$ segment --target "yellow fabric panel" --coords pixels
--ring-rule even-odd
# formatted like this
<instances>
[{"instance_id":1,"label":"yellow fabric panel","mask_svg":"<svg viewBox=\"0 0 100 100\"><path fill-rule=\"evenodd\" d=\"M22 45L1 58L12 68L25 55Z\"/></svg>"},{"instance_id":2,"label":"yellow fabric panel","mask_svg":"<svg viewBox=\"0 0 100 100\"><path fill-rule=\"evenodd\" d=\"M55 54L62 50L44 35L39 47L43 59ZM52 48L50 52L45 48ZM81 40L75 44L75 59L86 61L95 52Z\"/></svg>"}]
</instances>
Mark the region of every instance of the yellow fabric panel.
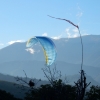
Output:
<instances>
[{"instance_id":1,"label":"yellow fabric panel","mask_svg":"<svg viewBox=\"0 0 100 100\"><path fill-rule=\"evenodd\" d=\"M43 49L44 53L46 62L47 65L48 62L48 56L44 48Z\"/></svg>"},{"instance_id":2,"label":"yellow fabric panel","mask_svg":"<svg viewBox=\"0 0 100 100\"><path fill-rule=\"evenodd\" d=\"M32 38L31 38L28 40L26 45L28 45L30 41Z\"/></svg>"}]
</instances>

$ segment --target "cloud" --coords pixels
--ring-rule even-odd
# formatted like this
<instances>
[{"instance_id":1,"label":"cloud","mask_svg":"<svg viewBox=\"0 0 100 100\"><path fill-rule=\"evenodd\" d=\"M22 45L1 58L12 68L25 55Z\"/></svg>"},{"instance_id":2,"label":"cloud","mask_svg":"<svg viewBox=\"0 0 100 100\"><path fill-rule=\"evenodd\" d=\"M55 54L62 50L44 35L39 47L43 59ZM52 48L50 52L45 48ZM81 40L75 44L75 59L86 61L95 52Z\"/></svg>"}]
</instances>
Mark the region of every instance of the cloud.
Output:
<instances>
[{"instance_id":1,"label":"cloud","mask_svg":"<svg viewBox=\"0 0 100 100\"><path fill-rule=\"evenodd\" d=\"M70 28L66 28L66 30L65 30L67 34L67 37L70 38L71 37L71 33L69 32Z\"/></svg>"},{"instance_id":2,"label":"cloud","mask_svg":"<svg viewBox=\"0 0 100 100\"><path fill-rule=\"evenodd\" d=\"M58 35L60 36L50 37L56 40L60 39L62 36L63 35Z\"/></svg>"},{"instance_id":3,"label":"cloud","mask_svg":"<svg viewBox=\"0 0 100 100\"><path fill-rule=\"evenodd\" d=\"M84 12L79 12L75 15L79 18L82 17L83 13Z\"/></svg>"},{"instance_id":4,"label":"cloud","mask_svg":"<svg viewBox=\"0 0 100 100\"><path fill-rule=\"evenodd\" d=\"M78 29L76 27L75 29L74 27L73 32L78 33Z\"/></svg>"},{"instance_id":5,"label":"cloud","mask_svg":"<svg viewBox=\"0 0 100 100\"><path fill-rule=\"evenodd\" d=\"M65 32L58 36L50 37L53 39L58 40L63 37L66 37L67 34L67 38L75 38L80 37L80 35L78 29L75 27L69 27L65 29ZM90 35L83 32L81 32L81 36ZM67 41L68 41L68 40L67 39Z\"/></svg>"},{"instance_id":6,"label":"cloud","mask_svg":"<svg viewBox=\"0 0 100 100\"><path fill-rule=\"evenodd\" d=\"M13 44L17 42L25 42L22 40L16 40L8 42L9 45Z\"/></svg>"},{"instance_id":7,"label":"cloud","mask_svg":"<svg viewBox=\"0 0 100 100\"><path fill-rule=\"evenodd\" d=\"M69 28L66 29L67 36L68 38L75 38L78 37L78 34L76 29L73 29L73 30ZM73 32L73 31L75 31ZM75 32L75 33L74 33Z\"/></svg>"},{"instance_id":8,"label":"cloud","mask_svg":"<svg viewBox=\"0 0 100 100\"><path fill-rule=\"evenodd\" d=\"M66 33L68 38L75 38L80 36L80 35L77 28L72 28L74 29L70 28L66 28ZM90 34L82 33L81 36L89 35Z\"/></svg>"},{"instance_id":9,"label":"cloud","mask_svg":"<svg viewBox=\"0 0 100 100\"><path fill-rule=\"evenodd\" d=\"M24 49L32 54L36 53L34 52L36 51L32 48L26 48L28 49Z\"/></svg>"},{"instance_id":10,"label":"cloud","mask_svg":"<svg viewBox=\"0 0 100 100\"><path fill-rule=\"evenodd\" d=\"M5 44L1 43L0 42L0 46L3 46Z\"/></svg>"},{"instance_id":11,"label":"cloud","mask_svg":"<svg viewBox=\"0 0 100 100\"><path fill-rule=\"evenodd\" d=\"M43 33L42 36L47 36L48 34L47 33Z\"/></svg>"},{"instance_id":12,"label":"cloud","mask_svg":"<svg viewBox=\"0 0 100 100\"><path fill-rule=\"evenodd\" d=\"M77 7L78 11L76 15L77 19L78 18L82 17L83 13L82 9L80 7L78 3Z\"/></svg>"}]
</instances>

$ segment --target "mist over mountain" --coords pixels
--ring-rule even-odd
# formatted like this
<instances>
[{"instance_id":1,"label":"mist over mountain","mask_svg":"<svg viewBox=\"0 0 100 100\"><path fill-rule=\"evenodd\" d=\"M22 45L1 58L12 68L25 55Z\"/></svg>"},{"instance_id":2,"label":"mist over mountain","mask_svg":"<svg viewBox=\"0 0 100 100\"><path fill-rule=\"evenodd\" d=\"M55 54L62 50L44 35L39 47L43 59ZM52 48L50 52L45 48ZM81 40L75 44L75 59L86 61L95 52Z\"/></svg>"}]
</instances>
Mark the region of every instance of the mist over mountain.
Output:
<instances>
[{"instance_id":1,"label":"mist over mountain","mask_svg":"<svg viewBox=\"0 0 100 100\"><path fill-rule=\"evenodd\" d=\"M31 49L26 48L26 42L22 43L15 43L4 48L0 50L0 73L17 76L25 76L25 74L23 72L24 69L25 71L29 77L40 79L39 78L45 79L43 71L41 69L45 67L45 60L42 48L39 44L34 45ZM60 70L63 76L64 75L73 75L79 73L81 64L81 60L82 56L81 54L82 50L81 49L81 44L79 36L78 38L63 38L56 40L53 39L57 49L57 57L56 62L55 60L57 70ZM100 36L98 35L87 35L89 36L84 36L82 37L83 41L83 45L84 57L83 55L84 60L83 64L84 64L83 68L85 71L87 75L92 76L96 81L100 82L99 78L97 77L100 77L100 52ZM54 63L50 68L53 69L55 65Z\"/></svg>"}]
</instances>

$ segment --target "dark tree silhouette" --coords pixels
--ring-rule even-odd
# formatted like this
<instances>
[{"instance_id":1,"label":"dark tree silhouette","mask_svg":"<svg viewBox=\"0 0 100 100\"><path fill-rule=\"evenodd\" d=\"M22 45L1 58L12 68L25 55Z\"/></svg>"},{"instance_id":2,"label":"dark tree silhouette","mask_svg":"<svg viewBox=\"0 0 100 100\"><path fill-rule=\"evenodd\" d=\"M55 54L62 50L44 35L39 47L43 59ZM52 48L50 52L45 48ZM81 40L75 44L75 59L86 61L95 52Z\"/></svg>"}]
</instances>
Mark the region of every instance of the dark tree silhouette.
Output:
<instances>
[{"instance_id":1,"label":"dark tree silhouette","mask_svg":"<svg viewBox=\"0 0 100 100\"><path fill-rule=\"evenodd\" d=\"M81 74L80 72L81 77L80 78L77 82L77 83L74 82L77 88L76 89L77 94L76 99L79 100L83 100L85 95L86 88L88 87L91 82L88 84L86 82L86 77L84 71L85 70L81 70Z\"/></svg>"},{"instance_id":2,"label":"dark tree silhouette","mask_svg":"<svg viewBox=\"0 0 100 100\"><path fill-rule=\"evenodd\" d=\"M62 80L58 79L60 80L53 81L53 85L49 84L43 85L42 84L39 88L31 90L30 93L27 93L25 99L26 100L75 100L76 96L76 87L69 85L64 84L63 85Z\"/></svg>"},{"instance_id":3,"label":"dark tree silhouette","mask_svg":"<svg viewBox=\"0 0 100 100\"><path fill-rule=\"evenodd\" d=\"M86 99L84 100L100 100L100 86L91 86L89 91L87 92L86 93Z\"/></svg>"},{"instance_id":4,"label":"dark tree silhouette","mask_svg":"<svg viewBox=\"0 0 100 100\"><path fill-rule=\"evenodd\" d=\"M23 70L24 73L26 77L25 78L25 79L21 77L17 77L19 76L15 77L15 80L19 82L19 83L22 87L23 88L27 86L33 88L38 84L38 82L42 81L41 80L40 78L38 81L35 81L35 79L32 79L28 80L26 72Z\"/></svg>"},{"instance_id":5,"label":"dark tree silhouette","mask_svg":"<svg viewBox=\"0 0 100 100\"><path fill-rule=\"evenodd\" d=\"M51 85L53 85L53 82L59 79L61 79L61 75L62 77L61 73L62 72L56 69L56 64L55 64L53 69L51 71L50 66L46 66L45 68L42 68L44 74L46 78L47 78Z\"/></svg>"}]
</instances>

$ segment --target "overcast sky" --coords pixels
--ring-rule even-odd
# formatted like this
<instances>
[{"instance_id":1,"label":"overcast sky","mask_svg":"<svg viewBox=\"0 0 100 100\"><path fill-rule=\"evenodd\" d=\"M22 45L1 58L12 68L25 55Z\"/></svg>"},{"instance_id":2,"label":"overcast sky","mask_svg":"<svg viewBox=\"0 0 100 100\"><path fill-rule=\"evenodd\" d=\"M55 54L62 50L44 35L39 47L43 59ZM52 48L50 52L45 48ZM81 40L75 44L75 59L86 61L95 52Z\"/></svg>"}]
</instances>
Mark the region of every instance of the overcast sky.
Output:
<instances>
[{"instance_id":1,"label":"overcast sky","mask_svg":"<svg viewBox=\"0 0 100 100\"><path fill-rule=\"evenodd\" d=\"M99 35L100 33L100 0L0 0L0 48L2 48L6 46L15 42L21 42L26 41L30 38L34 36L42 36L42 35L58 39L62 37L69 38L78 36L78 32L76 28L70 24L64 21L59 20L48 17L47 15L50 15L56 17L63 18L67 19L71 21L77 25L79 25L80 30L82 35Z\"/></svg>"}]
</instances>

